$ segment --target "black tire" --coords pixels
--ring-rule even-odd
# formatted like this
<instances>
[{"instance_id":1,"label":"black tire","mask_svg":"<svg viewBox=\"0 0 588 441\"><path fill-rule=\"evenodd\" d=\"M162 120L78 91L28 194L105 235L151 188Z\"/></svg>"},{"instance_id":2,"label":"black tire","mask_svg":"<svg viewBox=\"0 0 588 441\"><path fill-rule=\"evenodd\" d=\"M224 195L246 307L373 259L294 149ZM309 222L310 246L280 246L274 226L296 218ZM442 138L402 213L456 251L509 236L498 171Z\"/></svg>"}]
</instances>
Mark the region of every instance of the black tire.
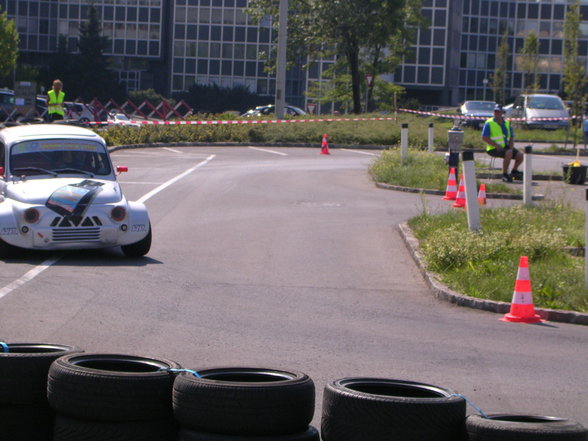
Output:
<instances>
[{"instance_id":1,"label":"black tire","mask_svg":"<svg viewBox=\"0 0 588 441\"><path fill-rule=\"evenodd\" d=\"M0 239L0 258L10 256L15 249L15 247L11 245L4 241L5 240Z\"/></svg>"},{"instance_id":2,"label":"black tire","mask_svg":"<svg viewBox=\"0 0 588 441\"><path fill-rule=\"evenodd\" d=\"M179 430L178 441L320 441L320 435L316 428L309 426L306 431L294 434L285 435L263 436L249 436L227 435L196 431L183 428Z\"/></svg>"},{"instance_id":3,"label":"black tire","mask_svg":"<svg viewBox=\"0 0 588 441\"><path fill-rule=\"evenodd\" d=\"M562 418L543 416L496 414L492 414L485 418L479 415L469 415L466 420L466 439L470 441L588 441L588 430L580 424L571 420Z\"/></svg>"},{"instance_id":4,"label":"black tire","mask_svg":"<svg viewBox=\"0 0 588 441\"><path fill-rule=\"evenodd\" d=\"M328 383L324 391L321 425L321 436L324 441L387 441L420 440L453 441L461 439L466 412L466 403L464 399L455 395L449 390L431 385L406 381L377 378L345 378Z\"/></svg>"},{"instance_id":5,"label":"black tire","mask_svg":"<svg viewBox=\"0 0 588 441\"><path fill-rule=\"evenodd\" d=\"M47 398L47 379L49 370L53 361L62 356L70 354L84 352L80 349L72 346L40 343L8 343L8 352L0 352L0 405L23 404L40 404L48 407Z\"/></svg>"},{"instance_id":6,"label":"black tire","mask_svg":"<svg viewBox=\"0 0 588 441\"><path fill-rule=\"evenodd\" d=\"M173 402L175 417L183 427L195 430L220 434L265 436L289 434L306 431L314 415L315 395L314 383L306 374L298 372L259 368L217 368L198 371L201 378L185 373L179 375L174 383Z\"/></svg>"},{"instance_id":7,"label":"black tire","mask_svg":"<svg viewBox=\"0 0 588 441\"><path fill-rule=\"evenodd\" d=\"M53 441L53 426L55 417L53 411L47 406L23 405L0 405L0 420L1 424L0 433L0 439L14 441Z\"/></svg>"},{"instance_id":8,"label":"black tire","mask_svg":"<svg viewBox=\"0 0 588 441\"><path fill-rule=\"evenodd\" d=\"M70 418L58 415L55 420L53 441L164 441L176 441L178 432L177 423L172 419L150 421L128 422L100 422Z\"/></svg>"},{"instance_id":9,"label":"black tire","mask_svg":"<svg viewBox=\"0 0 588 441\"><path fill-rule=\"evenodd\" d=\"M51 365L48 377L48 397L51 407L59 414L75 418L102 421L139 421L165 419L173 417L171 398L174 378L174 374L163 369L179 369L180 365L170 360L140 357L131 355L105 354L83 354L66 356L58 359Z\"/></svg>"},{"instance_id":10,"label":"black tire","mask_svg":"<svg viewBox=\"0 0 588 441\"><path fill-rule=\"evenodd\" d=\"M149 224L149 230L147 235L141 240L132 244L120 246L123 252L127 257L141 257L147 254L151 248L152 238L152 233L151 224Z\"/></svg>"}]
</instances>

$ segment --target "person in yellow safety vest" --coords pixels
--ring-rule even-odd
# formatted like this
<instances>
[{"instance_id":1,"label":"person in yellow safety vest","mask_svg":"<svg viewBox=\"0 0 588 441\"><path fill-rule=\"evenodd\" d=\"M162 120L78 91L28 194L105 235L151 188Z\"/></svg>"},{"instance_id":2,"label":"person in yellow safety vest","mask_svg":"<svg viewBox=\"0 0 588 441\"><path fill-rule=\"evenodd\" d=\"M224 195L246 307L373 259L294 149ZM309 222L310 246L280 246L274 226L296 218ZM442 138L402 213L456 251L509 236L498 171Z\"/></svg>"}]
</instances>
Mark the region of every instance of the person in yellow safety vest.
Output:
<instances>
[{"instance_id":1,"label":"person in yellow safety vest","mask_svg":"<svg viewBox=\"0 0 588 441\"><path fill-rule=\"evenodd\" d=\"M63 105L65 94L62 90L63 84L59 79L53 80L53 85L52 89L48 93L48 113L49 121L52 122L56 120L63 120L65 115L65 110Z\"/></svg>"},{"instance_id":2,"label":"person in yellow safety vest","mask_svg":"<svg viewBox=\"0 0 588 441\"><path fill-rule=\"evenodd\" d=\"M514 148L514 132L509 122L504 119L504 112L501 104L496 104L494 110L494 116L486 121L482 131L482 139L486 144L486 153L491 156L503 158L503 163L502 167L503 171L502 182L512 182L513 178L522 180L523 173L517 169L523 161L524 157L523 153ZM509 175L508 171L511 160L514 160L514 165Z\"/></svg>"}]
</instances>

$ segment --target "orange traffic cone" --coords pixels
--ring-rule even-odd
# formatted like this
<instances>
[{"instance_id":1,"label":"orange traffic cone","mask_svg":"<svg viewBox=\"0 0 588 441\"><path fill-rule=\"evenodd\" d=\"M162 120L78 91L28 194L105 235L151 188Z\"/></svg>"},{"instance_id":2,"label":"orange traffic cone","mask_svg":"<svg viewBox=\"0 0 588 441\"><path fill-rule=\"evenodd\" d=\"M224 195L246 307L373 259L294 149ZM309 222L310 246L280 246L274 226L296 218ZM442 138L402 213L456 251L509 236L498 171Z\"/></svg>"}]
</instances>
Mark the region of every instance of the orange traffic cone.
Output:
<instances>
[{"instance_id":1,"label":"orange traffic cone","mask_svg":"<svg viewBox=\"0 0 588 441\"><path fill-rule=\"evenodd\" d=\"M452 207L457 208L464 208L466 205L465 193L464 180L464 176L462 173L460 180L459 186L455 202L452 206Z\"/></svg>"},{"instance_id":2,"label":"orange traffic cone","mask_svg":"<svg viewBox=\"0 0 588 441\"><path fill-rule=\"evenodd\" d=\"M484 183L480 184L480 187L478 195L478 201L480 205L486 205L486 187Z\"/></svg>"},{"instance_id":3,"label":"orange traffic cone","mask_svg":"<svg viewBox=\"0 0 588 441\"><path fill-rule=\"evenodd\" d=\"M444 197L443 196L443 200L450 200L454 201L456 200L457 190L457 186L455 172L455 168L451 168L446 189L446 193Z\"/></svg>"},{"instance_id":4,"label":"orange traffic cone","mask_svg":"<svg viewBox=\"0 0 588 441\"><path fill-rule=\"evenodd\" d=\"M527 256L521 256L511 306L510 312L504 315L501 321L531 323L536 323L542 321L539 315L535 314L532 293L529 269Z\"/></svg>"},{"instance_id":5,"label":"orange traffic cone","mask_svg":"<svg viewBox=\"0 0 588 441\"><path fill-rule=\"evenodd\" d=\"M320 154L324 154L329 155L330 153L328 147L327 135L326 132L323 136L322 142L321 145L321 150Z\"/></svg>"}]
</instances>

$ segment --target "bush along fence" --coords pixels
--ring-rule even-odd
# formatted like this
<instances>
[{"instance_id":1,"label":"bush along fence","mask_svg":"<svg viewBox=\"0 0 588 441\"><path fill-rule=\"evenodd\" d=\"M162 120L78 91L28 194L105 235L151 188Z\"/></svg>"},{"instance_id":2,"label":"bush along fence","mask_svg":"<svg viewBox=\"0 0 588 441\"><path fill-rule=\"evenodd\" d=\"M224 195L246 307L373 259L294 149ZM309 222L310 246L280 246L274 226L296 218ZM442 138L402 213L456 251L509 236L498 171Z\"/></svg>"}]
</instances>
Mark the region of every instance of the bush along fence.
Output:
<instances>
[{"instance_id":1,"label":"bush along fence","mask_svg":"<svg viewBox=\"0 0 588 441\"><path fill-rule=\"evenodd\" d=\"M463 396L443 387L422 383L385 378L349 377L329 382L324 388L320 431L310 425L315 412L315 385L311 378L302 372L261 367L226 367L198 370L184 369L176 362L166 359L120 354L87 353L76 347L42 343L0 343L0 414L2 422L2 439L25 441L177 441L320 441L374 441L432 439L439 441L516 439L584 441L588 440L588 430L580 424L567 418L511 414L486 414ZM466 415L466 403L471 404L479 414Z\"/></svg>"}]
</instances>

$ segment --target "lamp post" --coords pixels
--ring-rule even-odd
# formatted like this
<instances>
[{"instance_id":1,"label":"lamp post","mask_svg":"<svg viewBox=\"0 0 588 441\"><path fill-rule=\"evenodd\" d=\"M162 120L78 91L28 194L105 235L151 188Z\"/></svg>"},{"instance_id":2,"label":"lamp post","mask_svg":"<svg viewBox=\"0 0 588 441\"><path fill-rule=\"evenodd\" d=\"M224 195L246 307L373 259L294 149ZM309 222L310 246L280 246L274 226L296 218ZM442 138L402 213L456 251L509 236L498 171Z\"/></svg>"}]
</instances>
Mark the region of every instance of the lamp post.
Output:
<instances>
[{"instance_id":1,"label":"lamp post","mask_svg":"<svg viewBox=\"0 0 588 441\"><path fill-rule=\"evenodd\" d=\"M486 91L489 80L486 78L485 78L482 80L483 84L483 99L485 102L486 98Z\"/></svg>"}]
</instances>

